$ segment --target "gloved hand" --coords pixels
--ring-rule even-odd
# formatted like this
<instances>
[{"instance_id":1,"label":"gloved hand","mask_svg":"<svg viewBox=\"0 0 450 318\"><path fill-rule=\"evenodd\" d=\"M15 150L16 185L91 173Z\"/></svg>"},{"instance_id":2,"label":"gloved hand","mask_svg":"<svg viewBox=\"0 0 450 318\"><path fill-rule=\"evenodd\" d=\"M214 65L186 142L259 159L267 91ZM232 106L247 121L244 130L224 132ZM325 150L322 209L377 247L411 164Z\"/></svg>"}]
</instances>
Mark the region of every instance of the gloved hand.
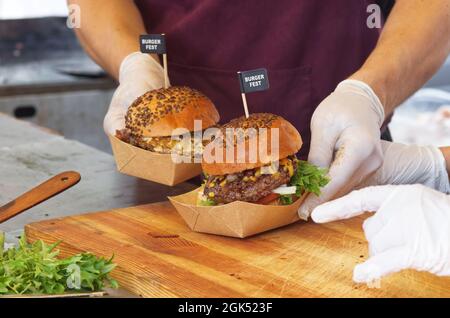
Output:
<instances>
[{"instance_id":1,"label":"gloved hand","mask_svg":"<svg viewBox=\"0 0 450 318\"><path fill-rule=\"evenodd\" d=\"M361 81L353 80L345 80L338 85L335 91L324 100L314 112L311 123L312 138L308 161L320 167L329 168L330 183L322 189L322 196L309 195L298 211L300 218L307 220L313 208L320 204L340 195L347 193L380 167L383 161L382 150L380 140L380 128L384 120L384 109L379 99L370 87Z\"/></svg>"},{"instance_id":2,"label":"gloved hand","mask_svg":"<svg viewBox=\"0 0 450 318\"><path fill-rule=\"evenodd\" d=\"M119 85L114 94L107 113L104 119L104 129L106 134L115 135L116 131L125 128L125 120L124 118L128 108L136 98L150 90L161 88L164 84L164 71L161 65L149 55L138 52L134 52L129 55L122 61L119 72Z\"/></svg>"},{"instance_id":3,"label":"gloved hand","mask_svg":"<svg viewBox=\"0 0 450 318\"><path fill-rule=\"evenodd\" d=\"M357 188L363 188L368 186L394 184L422 184L429 187L444 193L450 193L450 184L445 159L442 152L436 147L432 146L427 146L407 145L389 142L381 140L381 144L384 161L382 165L374 174L357 186Z\"/></svg>"},{"instance_id":4,"label":"gloved hand","mask_svg":"<svg viewBox=\"0 0 450 318\"><path fill-rule=\"evenodd\" d=\"M421 185L404 185L398 186L389 185L385 186L371 187L355 191L339 199L324 204L315 208L311 215L314 222L321 223L350 218L361 214L365 211L377 211L374 215L365 220L363 224L364 233L369 244L369 252L370 258L365 262L355 266L353 274L353 281L360 283L364 282L368 283L380 278L385 275L409 268L428 272L442 276L450 275L450 196L436 191Z\"/></svg>"}]
</instances>

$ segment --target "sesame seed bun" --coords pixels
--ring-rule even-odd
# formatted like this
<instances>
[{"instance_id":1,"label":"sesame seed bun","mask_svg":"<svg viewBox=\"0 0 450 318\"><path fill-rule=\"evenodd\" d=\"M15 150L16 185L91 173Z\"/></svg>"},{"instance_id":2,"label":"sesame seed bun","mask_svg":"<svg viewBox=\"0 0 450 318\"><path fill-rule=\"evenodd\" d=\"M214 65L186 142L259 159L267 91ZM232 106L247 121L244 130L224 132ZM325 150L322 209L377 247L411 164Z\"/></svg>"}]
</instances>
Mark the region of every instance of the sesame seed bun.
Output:
<instances>
[{"instance_id":1,"label":"sesame seed bun","mask_svg":"<svg viewBox=\"0 0 450 318\"><path fill-rule=\"evenodd\" d=\"M226 128L241 128L244 134L249 136L244 138L236 137L230 143L224 142L224 138L217 138L212 142L206 146L203 154L202 167L204 172L210 175L223 175L241 172L245 170L257 168L297 153L301 149L302 141L300 134L292 124L280 116L267 113L254 113L247 118L243 116L233 120L221 127L221 133L226 136ZM234 158L233 162L226 162L226 144L231 144L233 148ZM238 146L242 148L245 146L245 158L238 158L237 153ZM277 137L275 132L270 128L278 128L279 143L275 142L272 149L272 139ZM256 154L252 157L249 150L252 143L256 146ZM253 134L249 133L249 128L254 128L257 133ZM260 151L260 147L267 147L267 151ZM216 157L215 150L223 148L222 149ZM266 133L258 128L267 128ZM211 162L213 158L215 161Z\"/></svg>"},{"instance_id":2,"label":"sesame seed bun","mask_svg":"<svg viewBox=\"0 0 450 318\"><path fill-rule=\"evenodd\" d=\"M180 87L174 86L150 91L137 98L129 108L125 118L126 123L126 127L130 132L132 136L139 137L154 137L171 136L174 129L179 128L185 128L190 131L194 131L194 120L202 120L202 126L195 130L203 130L216 124L220 118L217 110L211 100L197 90L187 87Z\"/></svg>"}]
</instances>

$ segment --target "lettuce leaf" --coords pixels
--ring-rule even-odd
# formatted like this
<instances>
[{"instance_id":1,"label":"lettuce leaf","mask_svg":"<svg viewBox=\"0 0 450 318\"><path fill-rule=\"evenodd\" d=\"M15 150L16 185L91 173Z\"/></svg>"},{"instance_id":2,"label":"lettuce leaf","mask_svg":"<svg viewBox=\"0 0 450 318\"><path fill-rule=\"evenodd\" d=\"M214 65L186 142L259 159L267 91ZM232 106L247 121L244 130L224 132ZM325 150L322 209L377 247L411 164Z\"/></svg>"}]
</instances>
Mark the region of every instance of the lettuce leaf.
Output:
<instances>
[{"instance_id":1,"label":"lettuce leaf","mask_svg":"<svg viewBox=\"0 0 450 318\"><path fill-rule=\"evenodd\" d=\"M322 188L328 184L330 180L326 173L328 173L327 169L320 168L305 161L300 160L295 173L291 179L289 185L297 187L296 196L300 197L302 195L306 192L314 193L315 195L319 196ZM293 200L292 195L281 195L280 198L280 202L284 205L292 204Z\"/></svg>"},{"instance_id":2,"label":"lettuce leaf","mask_svg":"<svg viewBox=\"0 0 450 318\"><path fill-rule=\"evenodd\" d=\"M215 206L216 204L214 200L208 199L203 199L198 201L198 205L203 206Z\"/></svg>"}]
</instances>

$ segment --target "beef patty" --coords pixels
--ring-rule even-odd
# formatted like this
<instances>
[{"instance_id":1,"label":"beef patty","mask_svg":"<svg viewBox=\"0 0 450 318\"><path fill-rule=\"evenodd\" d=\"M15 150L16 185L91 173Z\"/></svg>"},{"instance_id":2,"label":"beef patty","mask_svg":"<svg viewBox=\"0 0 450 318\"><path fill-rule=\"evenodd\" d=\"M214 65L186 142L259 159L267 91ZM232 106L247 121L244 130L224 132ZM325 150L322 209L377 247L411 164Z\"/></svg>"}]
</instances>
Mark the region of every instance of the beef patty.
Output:
<instances>
[{"instance_id":1,"label":"beef patty","mask_svg":"<svg viewBox=\"0 0 450 318\"><path fill-rule=\"evenodd\" d=\"M205 183L204 194L207 199L214 200L215 204L228 203L235 201L255 202L270 194L272 190L284 184L288 183L295 172L298 160L294 155L284 159L279 162L278 170L268 174L262 174L260 168L246 170L239 173L220 176L208 176Z\"/></svg>"}]
</instances>

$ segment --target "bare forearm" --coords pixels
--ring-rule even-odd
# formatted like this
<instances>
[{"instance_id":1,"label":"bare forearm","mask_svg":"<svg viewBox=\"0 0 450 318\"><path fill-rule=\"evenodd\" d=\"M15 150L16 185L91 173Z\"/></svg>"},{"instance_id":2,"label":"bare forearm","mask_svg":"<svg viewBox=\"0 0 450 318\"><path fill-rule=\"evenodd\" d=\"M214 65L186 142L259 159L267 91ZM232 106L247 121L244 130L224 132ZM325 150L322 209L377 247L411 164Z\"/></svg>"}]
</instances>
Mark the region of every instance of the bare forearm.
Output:
<instances>
[{"instance_id":1,"label":"bare forearm","mask_svg":"<svg viewBox=\"0 0 450 318\"><path fill-rule=\"evenodd\" d=\"M450 147L442 147L444 148L440 148L444 156L446 163L447 171L450 178Z\"/></svg>"},{"instance_id":2,"label":"bare forearm","mask_svg":"<svg viewBox=\"0 0 450 318\"><path fill-rule=\"evenodd\" d=\"M80 6L81 10L81 28L75 30L77 36L86 52L102 67L110 74L118 80L118 77L120 65L123 59L132 52L139 51L139 35L146 32L142 18L133 0L108 1L104 0L68 0L68 4L76 4Z\"/></svg>"},{"instance_id":3,"label":"bare forearm","mask_svg":"<svg viewBox=\"0 0 450 318\"><path fill-rule=\"evenodd\" d=\"M351 78L362 80L371 86L379 97L385 108L386 114L390 113L403 101L423 85L438 69L450 52L450 0L397 0L397 1L385 26L375 49L361 68Z\"/></svg>"}]
</instances>

